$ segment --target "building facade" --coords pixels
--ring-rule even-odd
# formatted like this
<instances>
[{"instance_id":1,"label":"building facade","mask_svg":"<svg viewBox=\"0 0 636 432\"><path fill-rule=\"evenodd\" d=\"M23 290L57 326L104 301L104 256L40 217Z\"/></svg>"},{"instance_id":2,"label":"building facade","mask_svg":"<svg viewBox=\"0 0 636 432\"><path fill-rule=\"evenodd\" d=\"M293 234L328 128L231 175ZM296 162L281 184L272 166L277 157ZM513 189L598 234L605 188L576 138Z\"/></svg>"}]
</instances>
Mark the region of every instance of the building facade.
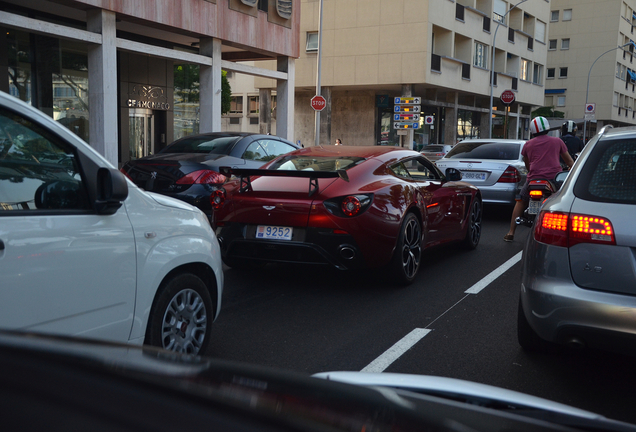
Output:
<instances>
[{"instance_id":1,"label":"building facade","mask_svg":"<svg viewBox=\"0 0 636 432\"><path fill-rule=\"evenodd\" d=\"M634 59L634 32L636 0L606 0L588 1L552 0L550 7L550 27L548 45L548 63L544 104L564 113L566 119L575 120L579 125L579 135L583 137L583 128L588 139L605 125L623 126L636 124L636 63Z\"/></svg>"},{"instance_id":2,"label":"building facade","mask_svg":"<svg viewBox=\"0 0 636 432\"><path fill-rule=\"evenodd\" d=\"M492 137L527 138L531 111L543 104L548 24L551 4L545 0L530 0L519 4L502 0L322 0L322 24L320 86L328 105L320 114L320 144L333 143L337 137L348 145L399 145L416 147L430 143L454 143L459 139L489 136L491 95L493 99ZM316 115L309 104L317 89L320 0L301 0L300 56L296 63L295 134L303 144L314 144ZM419 97L417 128L402 130L395 127L395 97ZM510 106L499 101L503 90L512 90L516 99ZM255 88L260 89L274 88L271 80L256 78ZM491 86L492 53L493 41L496 46L494 57L494 85Z\"/></svg>"},{"instance_id":3,"label":"building facade","mask_svg":"<svg viewBox=\"0 0 636 432\"><path fill-rule=\"evenodd\" d=\"M221 71L267 78L274 88L263 92L266 96L275 90L277 97L277 133L283 137L294 138L294 115L295 59L299 54L300 0L137 0L128 2L101 0L7 0L0 3L0 89L30 103L62 123L86 140L116 166L130 159L156 152L176 138L195 132L220 131L222 127L221 100Z\"/></svg>"}]
</instances>

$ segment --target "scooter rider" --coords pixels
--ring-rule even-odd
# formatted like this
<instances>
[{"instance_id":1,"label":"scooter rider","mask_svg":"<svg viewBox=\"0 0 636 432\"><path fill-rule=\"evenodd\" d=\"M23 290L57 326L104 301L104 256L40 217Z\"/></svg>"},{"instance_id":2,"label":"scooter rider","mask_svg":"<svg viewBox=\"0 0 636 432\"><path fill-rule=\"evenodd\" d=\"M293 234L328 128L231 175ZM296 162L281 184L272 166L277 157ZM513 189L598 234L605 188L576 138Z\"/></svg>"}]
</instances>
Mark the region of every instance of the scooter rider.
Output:
<instances>
[{"instance_id":1,"label":"scooter rider","mask_svg":"<svg viewBox=\"0 0 636 432\"><path fill-rule=\"evenodd\" d=\"M564 122L561 128L561 138L565 143L569 153L573 160L576 158L576 154L581 152L583 150L584 144L582 140L576 136L577 126L575 122L571 120Z\"/></svg>"},{"instance_id":2,"label":"scooter rider","mask_svg":"<svg viewBox=\"0 0 636 432\"><path fill-rule=\"evenodd\" d=\"M574 163L564 142L558 138L547 135L550 128L548 120L544 117L539 116L531 120L530 129L533 138L526 142L521 151L526 168L528 172L525 184L522 189L514 207L509 231L504 237L504 241L510 242L513 241L516 228L516 219L522 216L529 203L529 197L528 184L530 180L539 179L554 179L556 175L561 171L561 167L559 157L563 159L568 167L571 167Z\"/></svg>"}]
</instances>

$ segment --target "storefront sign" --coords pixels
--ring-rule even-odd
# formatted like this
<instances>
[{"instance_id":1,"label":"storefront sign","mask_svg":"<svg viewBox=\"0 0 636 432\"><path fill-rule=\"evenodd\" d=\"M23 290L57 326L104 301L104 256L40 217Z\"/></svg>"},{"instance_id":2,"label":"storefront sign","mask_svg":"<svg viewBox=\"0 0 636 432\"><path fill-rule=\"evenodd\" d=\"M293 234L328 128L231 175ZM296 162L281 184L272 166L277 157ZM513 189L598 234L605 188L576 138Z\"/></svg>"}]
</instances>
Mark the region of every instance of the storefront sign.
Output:
<instances>
[{"instance_id":1,"label":"storefront sign","mask_svg":"<svg viewBox=\"0 0 636 432\"><path fill-rule=\"evenodd\" d=\"M170 110L171 106L168 102L163 88L155 86L135 85L129 94L127 105L130 108L142 108L167 111Z\"/></svg>"}]
</instances>

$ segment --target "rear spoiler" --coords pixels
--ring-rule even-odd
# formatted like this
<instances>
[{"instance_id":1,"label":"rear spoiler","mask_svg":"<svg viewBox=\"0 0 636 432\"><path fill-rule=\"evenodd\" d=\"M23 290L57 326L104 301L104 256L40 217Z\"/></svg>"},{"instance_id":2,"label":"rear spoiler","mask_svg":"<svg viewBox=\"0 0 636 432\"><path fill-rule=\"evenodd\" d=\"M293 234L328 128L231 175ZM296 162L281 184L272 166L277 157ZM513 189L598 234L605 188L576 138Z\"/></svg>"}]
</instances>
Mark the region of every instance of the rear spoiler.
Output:
<instances>
[{"instance_id":1,"label":"rear spoiler","mask_svg":"<svg viewBox=\"0 0 636 432\"><path fill-rule=\"evenodd\" d=\"M334 171L308 171L286 170L253 169L233 168L227 166L219 167L219 172L229 178L233 175L240 178L239 193L243 193L252 190L251 180L251 176L289 177L302 178L309 178L309 197L318 192L318 179L329 178L341 178L349 183L349 179L345 169Z\"/></svg>"}]
</instances>

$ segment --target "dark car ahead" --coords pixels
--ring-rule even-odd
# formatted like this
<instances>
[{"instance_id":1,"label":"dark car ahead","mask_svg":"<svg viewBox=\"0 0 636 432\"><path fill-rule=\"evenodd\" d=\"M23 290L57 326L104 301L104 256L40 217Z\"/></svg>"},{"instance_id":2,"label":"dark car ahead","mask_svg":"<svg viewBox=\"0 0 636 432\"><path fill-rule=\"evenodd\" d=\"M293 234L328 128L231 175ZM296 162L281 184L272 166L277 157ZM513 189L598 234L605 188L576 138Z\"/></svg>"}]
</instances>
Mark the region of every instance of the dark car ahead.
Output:
<instances>
[{"instance_id":1,"label":"dark car ahead","mask_svg":"<svg viewBox=\"0 0 636 432\"><path fill-rule=\"evenodd\" d=\"M219 166L230 166L234 168L258 168L278 156L300 148L298 145L277 136L235 132L215 132L188 136L174 142L156 154L127 162L121 169L136 185L143 189L180 199L199 208L210 218L212 217L212 201L219 185L225 182L226 177L219 173Z\"/></svg>"}]
</instances>

